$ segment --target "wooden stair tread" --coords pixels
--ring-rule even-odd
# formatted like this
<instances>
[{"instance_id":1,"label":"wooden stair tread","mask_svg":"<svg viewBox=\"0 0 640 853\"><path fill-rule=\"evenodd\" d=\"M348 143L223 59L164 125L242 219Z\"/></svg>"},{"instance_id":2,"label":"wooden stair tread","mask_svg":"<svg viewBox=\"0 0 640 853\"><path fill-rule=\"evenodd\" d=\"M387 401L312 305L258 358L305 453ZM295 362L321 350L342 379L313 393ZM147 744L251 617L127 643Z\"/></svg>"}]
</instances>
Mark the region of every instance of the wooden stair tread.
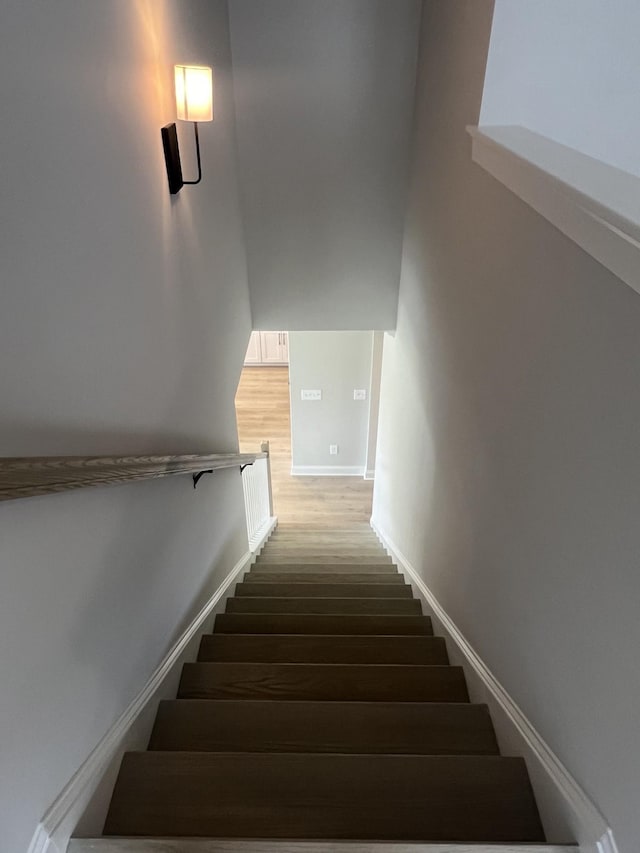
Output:
<instances>
[{"instance_id":1,"label":"wooden stair tread","mask_svg":"<svg viewBox=\"0 0 640 853\"><path fill-rule=\"evenodd\" d=\"M281 561L275 562L267 561L263 562L257 561L252 565L251 573L284 573L288 572L297 573L310 572L314 573L349 574L358 574L383 573L389 576L399 575L397 567L390 563L364 561L360 562L335 562L324 560L312 561L302 560Z\"/></svg>"},{"instance_id":2,"label":"wooden stair tread","mask_svg":"<svg viewBox=\"0 0 640 853\"><path fill-rule=\"evenodd\" d=\"M380 541L372 529L365 531L311 531L304 533L299 533L275 529L266 543L267 547L279 541L292 541L305 543L313 541L317 539L326 540L337 543L352 542L365 542L374 545L380 546Z\"/></svg>"},{"instance_id":3,"label":"wooden stair tread","mask_svg":"<svg viewBox=\"0 0 640 853\"><path fill-rule=\"evenodd\" d=\"M346 664L222 662L199 662L184 664L178 692L178 698L237 699L245 698L280 699L308 699L330 701L346 700L361 701L464 702L469 700L462 668L448 665Z\"/></svg>"},{"instance_id":4,"label":"wooden stair tread","mask_svg":"<svg viewBox=\"0 0 640 853\"><path fill-rule=\"evenodd\" d=\"M298 572L285 570L281 573L274 571L247 572L244 576L244 582L253 584L262 583L281 583L288 584L293 583L298 584L302 583L321 584L364 584L368 585L375 584L406 586L404 579L399 573L383 572L359 572L355 573L343 572L304 571Z\"/></svg>"},{"instance_id":5,"label":"wooden stair tread","mask_svg":"<svg viewBox=\"0 0 640 853\"><path fill-rule=\"evenodd\" d=\"M353 548L360 547L383 550L381 543L374 534L369 536L360 534L353 535L329 534L317 534L305 536L291 536L275 531L263 546L264 550L285 546L302 547L313 547L317 542L332 548Z\"/></svg>"},{"instance_id":6,"label":"wooden stair tread","mask_svg":"<svg viewBox=\"0 0 640 853\"><path fill-rule=\"evenodd\" d=\"M300 598L311 597L325 598L329 597L344 598L368 598L372 597L389 598L412 598L412 589L408 584L384 583L377 584L353 583L273 583L270 587L262 583L254 583L246 580L237 584L235 588L235 597L249 597L266 596Z\"/></svg>"},{"instance_id":7,"label":"wooden stair tread","mask_svg":"<svg viewBox=\"0 0 640 853\"><path fill-rule=\"evenodd\" d=\"M146 752L125 754L105 825L106 835L162 835L275 838L476 841L538 841L544 838L523 759L488 756L426 756L175 752Z\"/></svg>"},{"instance_id":8,"label":"wooden stair tread","mask_svg":"<svg viewBox=\"0 0 640 853\"><path fill-rule=\"evenodd\" d=\"M388 636L354 635L317 635L305 634L289 635L231 634L217 633L202 636L198 658L199 661L216 661L340 663L363 663L448 664L445 638L426 635Z\"/></svg>"},{"instance_id":9,"label":"wooden stair tread","mask_svg":"<svg viewBox=\"0 0 640 853\"><path fill-rule=\"evenodd\" d=\"M242 596L228 598L225 613L287 613L310 614L422 614L421 602L413 598L351 597L287 597L263 596L253 597Z\"/></svg>"},{"instance_id":10,"label":"wooden stair tread","mask_svg":"<svg viewBox=\"0 0 640 853\"><path fill-rule=\"evenodd\" d=\"M280 840L276 841L210 838L141 838L121 837L71 838L66 853L580 853L578 845L526 843L497 843L465 844L406 842L387 842L371 841L363 843L351 841L332 841Z\"/></svg>"},{"instance_id":11,"label":"wooden stair tread","mask_svg":"<svg viewBox=\"0 0 640 853\"><path fill-rule=\"evenodd\" d=\"M357 562L364 562L371 559L385 563L391 562L391 558L380 548L365 548L361 547L345 548L331 548L324 546L306 547L293 546L289 547L282 546L278 547L268 548L261 551L257 559L261 561L268 560L274 561L281 557L286 558L307 559L326 558L330 560L353 560Z\"/></svg>"},{"instance_id":12,"label":"wooden stair tread","mask_svg":"<svg viewBox=\"0 0 640 853\"><path fill-rule=\"evenodd\" d=\"M347 552L359 550L375 551L387 556L388 552L377 538L372 538L360 535L353 537L332 535L307 537L284 537L274 533L262 547L260 553L288 549L293 549L311 551L315 549L324 549L334 552L346 551Z\"/></svg>"},{"instance_id":13,"label":"wooden stair tread","mask_svg":"<svg viewBox=\"0 0 640 853\"><path fill-rule=\"evenodd\" d=\"M213 632L233 633L322 634L371 634L384 635L433 634L430 617L414 615L344 614L253 614L223 613L216 616Z\"/></svg>"},{"instance_id":14,"label":"wooden stair tread","mask_svg":"<svg viewBox=\"0 0 640 853\"><path fill-rule=\"evenodd\" d=\"M497 754L498 750L489 712L485 705L445 703L356 702L221 700L181 700L161 701L149 746L152 750L308 752L419 754Z\"/></svg>"},{"instance_id":15,"label":"wooden stair tread","mask_svg":"<svg viewBox=\"0 0 640 853\"><path fill-rule=\"evenodd\" d=\"M268 541L268 545L273 542L282 540L307 542L316 539L328 539L331 541L365 541L380 544L379 540L371 528L364 530L341 531L335 530L320 530L308 531L303 533L281 529L275 529Z\"/></svg>"},{"instance_id":16,"label":"wooden stair tread","mask_svg":"<svg viewBox=\"0 0 640 853\"><path fill-rule=\"evenodd\" d=\"M291 545L299 547L310 547L319 542L333 548L345 547L349 548L358 547L364 547L382 549L382 545L373 532L368 534L356 533L351 534L329 533L318 533L303 535L293 535L275 531L264 545L265 550L286 545Z\"/></svg>"},{"instance_id":17,"label":"wooden stair tread","mask_svg":"<svg viewBox=\"0 0 640 853\"><path fill-rule=\"evenodd\" d=\"M328 563L334 563L340 565L348 565L352 563L357 563L375 565L392 565L392 558L383 554L379 555L373 555L356 553L348 555L333 554L329 552L323 553L310 553L301 551L299 554L277 553L260 554L257 558L256 565L279 563L298 563L302 561L307 564Z\"/></svg>"}]
</instances>

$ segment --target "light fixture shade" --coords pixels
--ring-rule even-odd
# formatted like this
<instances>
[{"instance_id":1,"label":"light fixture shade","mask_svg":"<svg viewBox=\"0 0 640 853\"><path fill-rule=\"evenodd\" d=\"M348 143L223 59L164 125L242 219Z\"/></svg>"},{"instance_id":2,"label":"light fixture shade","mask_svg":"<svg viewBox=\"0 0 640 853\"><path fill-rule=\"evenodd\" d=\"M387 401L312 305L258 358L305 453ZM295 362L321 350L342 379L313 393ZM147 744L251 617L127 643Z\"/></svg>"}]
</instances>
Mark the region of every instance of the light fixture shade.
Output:
<instances>
[{"instance_id":1,"label":"light fixture shade","mask_svg":"<svg viewBox=\"0 0 640 853\"><path fill-rule=\"evenodd\" d=\"M177 119L195 122L209 121L213 120L212 79L212 68L199 66L175 65L175 82Z\"/></svg>"}]
</instances>

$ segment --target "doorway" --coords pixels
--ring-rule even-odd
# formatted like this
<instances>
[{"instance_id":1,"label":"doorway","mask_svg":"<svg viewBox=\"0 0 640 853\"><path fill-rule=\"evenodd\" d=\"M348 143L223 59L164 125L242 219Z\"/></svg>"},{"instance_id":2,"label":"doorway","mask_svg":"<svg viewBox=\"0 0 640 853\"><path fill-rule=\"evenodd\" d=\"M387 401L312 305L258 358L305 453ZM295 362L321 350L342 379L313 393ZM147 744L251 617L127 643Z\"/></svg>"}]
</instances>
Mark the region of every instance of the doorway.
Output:
<instances>
[{"instance_id":1,"label":"doorway","mask_svg":"<svg viewBox=\"0 0 640 853\"><path fill-rule=\"evenodd\" d=\"M287 332L254 332L251 337L235 400L240 452L254 452L265 439L270 442L271 465L274 511L281 522L332 527L340 527L357 523L368 524L371 514L373 483L360 476L292 476L291 408L289 358L296 358L297 337L316 333L292 333L294 351L290 353L290 337Z\"/></svg>"}]
</instances>

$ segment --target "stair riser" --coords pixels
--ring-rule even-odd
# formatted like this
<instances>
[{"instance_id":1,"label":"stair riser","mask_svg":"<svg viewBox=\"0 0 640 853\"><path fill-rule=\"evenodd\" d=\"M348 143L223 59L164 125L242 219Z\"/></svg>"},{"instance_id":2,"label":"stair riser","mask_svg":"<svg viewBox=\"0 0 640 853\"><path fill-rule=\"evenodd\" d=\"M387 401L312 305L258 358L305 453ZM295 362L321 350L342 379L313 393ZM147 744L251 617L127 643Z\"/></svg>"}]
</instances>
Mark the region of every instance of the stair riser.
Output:
<instances>
[{"instance_id":1,"label":"stair riser","mask_svg":"<svg viewBox=\"0 0 640 853\"><path fill-rule=\"evenodd\" d=\"M307 570L302 572L285 571L281 573L274 571L247 572L244 576L244 582L255 584L275 583L296 584L306 583L319 584L381 584L385 585L394 584L401 586L405 585L404 577L400 573L378 572L367 573L363 572L351 573L335 572L331 573L316 572Z\"/></svg>"},{"instance_id":2,"label":"stair riser","mask_svg":"<svg viewBox=\"0 0 640 853\"><path fill-rule=\"evenodd\" d=\"M448 661L445 642L442 637L422 636L397 637L393 636L345 636L275 635L210 634L202 636L198 660L216 662L334 663L360 663L446 665Z\"/></svg>"},{"instance_id":3,"label":"stair riser","mask_svg":"<svg viewBox=\"0 0 640 853\"><path fill-rule=\"evenodd\" d=\"M280 558L289 559L305 559L354 560L361 563L369 561L388 563L391 558L379 548L295 548L265 548L260 553L258 560L276 560Z\"/></svg>"},{"instance_id":4,"label":"stair riser","mask_svg":"<svg viewBox=\"0 0 640 853\"><path fill-rule=\"evenodd\" d=\"M426 616L368 615L351 615L239 614L224 614L217 615L214 625L214 633L297 634L361 635L433 635L430 618Z\"/></svg>"},{"instance_id":5,"label":"stair riser","mask_svg":"<svg viewBox=\"0 0 640 853\"><path fill-rule=\"evenodd\" d=\"M391 557L364 553L345 554L326 552L311 553L305 550L295 553L275 552L261 553L257 559L257 563L293 563L303 561L308 564L319 563L327 563L331 562L341 564L358 563L376 565L385 565L393 563Z\"/></svg>"},{"instance_id":6,"label":"stair riser","mask_svg":"<svg viewBox=\"0 0 640 853\"><path fill-rule=\"evenodd\" d=\"M462 668L450 666L298 664L238 663L195 663L184 666L177 697L185 699L270 699L338 701L454 702L469 701Z\"/></svg>"},{"instance_id":7,"label":"stair riser","mask_svg":"<svg viewBox=\"0 0 640 853\"><path fill-rule=\"evenodd\" d=\"M452 841L539 841L544 839L523 762L519 759L494 757L337 756L333 755L148 752L125 754L105 828L105 834L277 838L313 838Z\"/></svg>"},{"instance_id":8,"label":"stair riser","mask_svg":"<svg viewBox=\"0 0 640 853\"><path fill-rule=\"evenodd\" d=\"M261 562L254 563L251 569L252 574L269 573L303 573L308 572L326 574L382 574L393 576L398 574L397 567L391 564L376 563L372 564L364 562L360 563L310 562L283 562L279 563Z\"/></svg>"},{"instance_id":9,"label":"stair riser","mask_svg":"<svg viewBox=\"0 0 640 853\"><path fill-rule=\"evenodd\" d=\"M342 598L393 598L408 599L412 597L412 591L410 585L392 584L292 584L273 584L265 589L265 584L244 582L236 585L235 590L235 597L257 597L262 596L300 598L311 597L325 598L329 597Z\"/></svg>"},{"instance_id":10,"label":"stair riser","mask_svg":"<svg viewBox=\"0 0 640 853\"><path fill-rule=\"evenodd\" d=\"M322 614L391 614L420 615L422 611L420 601L412 599L354 598L280 598L263 596L258 598L240 597L228 598L226 606L226 613L273 613Z\"/></svg>"},{"instance_id":11,"label":"stair riser","mask_svg":"<svg viewBox=\"0 0 640 853\"><path fill-rule=\"evenodd\" d=\"M359 703L296 702L177 700L161 702L149 749L188 751L301 752L450 755L497 754L497 744L486 706L465 704Z\"/></svg>"}]
</instances>

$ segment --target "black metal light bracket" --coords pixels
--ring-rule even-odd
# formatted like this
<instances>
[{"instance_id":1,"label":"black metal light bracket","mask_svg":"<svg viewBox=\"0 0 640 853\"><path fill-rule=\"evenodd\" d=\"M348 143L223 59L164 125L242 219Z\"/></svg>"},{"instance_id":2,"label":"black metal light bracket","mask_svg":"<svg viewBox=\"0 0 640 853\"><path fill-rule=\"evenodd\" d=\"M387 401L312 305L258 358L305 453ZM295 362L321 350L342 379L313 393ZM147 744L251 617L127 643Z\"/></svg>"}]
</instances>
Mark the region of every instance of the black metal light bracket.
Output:
<instances>
[{"instance_id":1,"label":"black metal light bracket","mask_svg":"<svg viewBox=\"0 0 640 853\"><path fill-rule=\"evenodd\" d=\"M182 171L176 124L171 123L162 128L161 132L166 166L170 193L177 194L184 185L194 185L200 183L202 176L198 123L194 122L194 128L198 174L197 180L184 180Z\"/></svg>"}]
</instances>

